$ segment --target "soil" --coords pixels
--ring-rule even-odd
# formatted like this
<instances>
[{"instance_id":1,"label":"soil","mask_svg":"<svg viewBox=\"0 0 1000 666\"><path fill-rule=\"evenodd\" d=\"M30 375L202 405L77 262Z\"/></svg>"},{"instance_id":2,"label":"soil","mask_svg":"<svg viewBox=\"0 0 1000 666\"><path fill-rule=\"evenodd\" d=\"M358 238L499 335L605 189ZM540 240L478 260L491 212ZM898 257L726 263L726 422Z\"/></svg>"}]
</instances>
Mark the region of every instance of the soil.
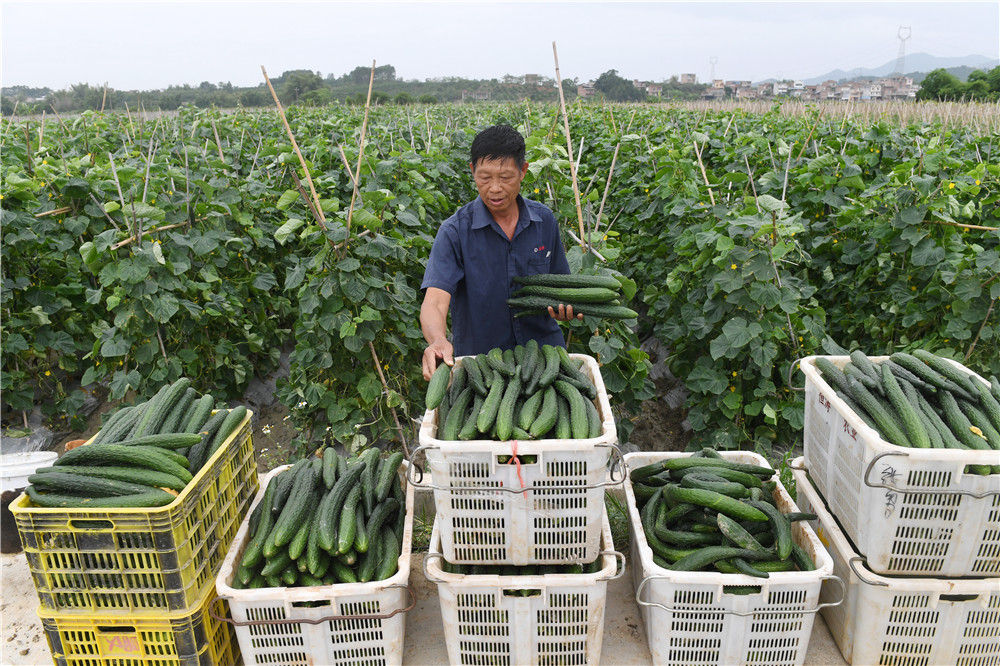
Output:
<instances>
[{"instance_id":1,"label":"soil","mask_svg":"<svg viewBox=\"0 0 1000 666\"><path fill-rule=\"evenodd\" d=\"M684 451L690 439L690 430L686 429L683 424L686 414L685 408L671 409L660 397L644 401L641 412L634 420L635 427L630 436L630 443L643 451ZM665 394L668 382L664 380L656 380L657 392L659 397Z\"/></svg>"}]
</instances>

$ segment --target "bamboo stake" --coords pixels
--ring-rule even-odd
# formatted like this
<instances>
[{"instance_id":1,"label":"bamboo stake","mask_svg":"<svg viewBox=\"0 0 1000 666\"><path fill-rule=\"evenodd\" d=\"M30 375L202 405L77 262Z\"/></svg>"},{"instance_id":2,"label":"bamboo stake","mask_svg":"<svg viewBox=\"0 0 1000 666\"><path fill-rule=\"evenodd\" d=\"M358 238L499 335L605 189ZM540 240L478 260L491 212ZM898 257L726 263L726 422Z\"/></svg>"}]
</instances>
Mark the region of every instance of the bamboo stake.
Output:
<instances>
[{"instance_id":1,"label":"bamboo stake","mask_svg":"<svg viewBox=\"0 0 1000 666\"><path fill-rule=\"evenodd\" d=\"M221 144L219 136L216 125L215 119L211 118L211 123L218 151L219 159L225 164L225 159L222 151Z\"/></svg>"},{"instance_id":2,"label":"bamboo stake","mask_svg":"<svg viewBox=\"0 0 1000 666\"><path fill-rule=\"evenodd\" d=\"M109 151L108 155L113 175L119 196L122 213L127 225L127 217L125 217L125 212L126 208L122 190L117 174L113 156ZM133 224L133 228L135 228L136 224ZM133 223L135 223L135 219L133 219Z\"/></svg>"},{"instance_id":3,"label":"bamboo stake","mask_svg":"<svg viewBox=\"0 0 1000 666\"><path fill-rule=\"evenodd\" d=\"M67 206L36 214L35 214L34 218L40 218L69 212L73 209Z\"/></svg>"},{"instance_id":4,"label":"bamboo stake","mask_svg":"<svg viewBox=\"0 0 1000 666\"><path fill-rule=\"evenodd\" d=\"M997 300L996 298L992 298L988 309L983 321L976 335L969 348L964 356L964 361L968 361L979 339L981 334L989 320Z\"/></svg>"},{"instance_id":5,"label":"bamboo stake","mask_svg":"<svg viewBox=\"0 0 1000 666\"><path fill-rule=\"evenodd\" d=\"M103 112L105 108L105 103L107 92L107 83L105 83L102 97L102 101L100 111Z\"/></svg>"},{"instance_id":6,"label":"bamboo stake","mask_svg":"<svg viewBox=\"0 0 1000 666\"><path fill-rule=\"evenodd\" d=\"M263 65L262 64L261 69L267 85L277 106L281 119L292 144L294 150L299 159L301 165L304 170L306 180L319 215L318 221L321 227L326 231L325 218L308 168L289 125L284 111Z\"/></svg>"},{"instance_id":7,"label":"bamboo stake","mask_svg":"<svg viewBox=\"0 0 1000 666\"><path fill-rule=\"evenodd\" d=\"M110 223L117 231L121 231L117 224L115 222L105 210L104 207L96 198L91 192L89 195L94 204L98 207Z\"/></svg>"},{"instance_id":8,"label":"bamboo stake","mask_svg":"<svg viewBox=\"0 0 1000 666\"><path fill-rule=\"evenodd\" d=\"M968 229L988 231L996 231L1000 230L1000 227L994 227L975 225L939 220L930 220L928 221L934 224L953 226Z\"/></svg>"},{"instance_id":9,"label":"bamboo stake","mask_svg":"<svg viewBox=\"0 0 1000 666\"><path fill-rule=\"evenodd\" d=\"M294 169L290 169L289 172L292 177L299 192L314 218L322 225L321 219L317 210L312 201L306 193L302 186L301 182Z\"/></svg>"},{"instance_id":10,"label":"bamboo stake","mask_svg":"<svg viewBox=\"0 0 1000 666\"><path fill-rule=\"evenodd\" d=\"M338 143L338 147L341 159L348 173L350 179L356 188L357 186L357 180L351 167L346 157L346 155L341 144Z\"/></svg>"},{"instance_id":11,"label":"bamboo stake","mask_svg":"<svg viewBox=\"0 0 1000 666\"><path fill-rule=\"evenodd\" d=\"M570 135L564 95L555 41L552 43L555 66L557 88L559 93L560 105L570 165L572 186L575 199L575 204L578 220L581 247L585 249L587 245L583 241L585 235L579 187L573 153L573 147Z\"/></svg>"},{"instance_id":12,"label":"bamboo stake","mask_svg":"<svg viewBox=\"0 0 1000 666\"><path fill-rule=\"evenodd\" d=\"M607 179L604 193L602 197L597 216L595 226L595 231L598 231L600 227L601 219L610 187L611 180L615 169L617 157L621 145L620 141L616 146Z\"/></svg>"},{"instance_id":13,"label":"bamboo stake","mask_svg":"<svg viewBox=\"0 0 1000 666\"><path fill-rule=\"evenodd\" d=\"M370 107L372 90L376 61L373 59L363 121L361 132L357 167L355 172L356 176L352 176L353 182L352 196L346 224L347 235L345 242L349 239L350 235L353 212L358 192L361 172Z\"/></svg>"},{"instance_id":14,"label":"bamboo stake","mask_svg":"<svg viewBox=\"0 0 1000 666\"><path fill-rule=\"evenodd\" d=\"M190 223L186 221L184 222L176 223L160 227L153 227L142 231L139 236L143 236L168 230L184 226ZM111 246L110 250L116 250L132 243L137 239L134 237L130 237Z\"/></svg>"},{"instance_id":15,"label":"bamboo stake","mask_svg":"<svg viewBox=\"0 0 1000 666\"><path fill-rule=\"evenodd\" d=\"M38 148L40 152L43 144L44 137L45 117L45 110L43 109L40 123L39 128L39 133Z\"/></svg>"},{"instance_id":16,"label":"bamboo stake","mask_svg":"<svg viewBox=\"0 0 1000 666\"><path fill-rule=\"evenodd\" d=\"M385 392L389 392L389 388L387 382L383 373L381 364L374 347L373 343L369 340L368 344L374 364ZM398 432L400 437L402 446L407 459L411 458L406 438L400 423L398 416L394 407L390 407L391 412Z\"/></svg>"},{"instance_id":17,"label":"bamboo stake","mask_svg":"<svg viewBox=\"0 0 1000 666\"><path fill-rule=\"evenodd\" d=\"M702 159L700 150L696 141L693 142L699 164L709 195L711 203L713 207L716 206L712 189L708 179L707 174Z\"/></svg>"}]
</instances>

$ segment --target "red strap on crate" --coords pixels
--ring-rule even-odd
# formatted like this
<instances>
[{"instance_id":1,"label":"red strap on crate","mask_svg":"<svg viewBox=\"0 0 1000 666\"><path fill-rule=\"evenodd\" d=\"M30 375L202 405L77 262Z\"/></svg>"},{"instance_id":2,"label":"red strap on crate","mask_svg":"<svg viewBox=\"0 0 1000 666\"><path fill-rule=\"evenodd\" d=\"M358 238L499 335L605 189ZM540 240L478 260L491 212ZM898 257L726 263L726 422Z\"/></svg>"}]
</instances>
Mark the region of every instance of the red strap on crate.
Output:
<instances>
[{"instance_id":1,"label":"red strap on crate","mask_svg":"<svg viewBox=\"0 0 1000 666\"><path fill-rule=\"evenodd\" d=\"M517 440L511 440L511 445L512 455L508 464L515 464L517 474L521 488L526 488L523 479L521 467L521 463L517 454L517 447L518 443Z\"/></svg>"}]
</instances>

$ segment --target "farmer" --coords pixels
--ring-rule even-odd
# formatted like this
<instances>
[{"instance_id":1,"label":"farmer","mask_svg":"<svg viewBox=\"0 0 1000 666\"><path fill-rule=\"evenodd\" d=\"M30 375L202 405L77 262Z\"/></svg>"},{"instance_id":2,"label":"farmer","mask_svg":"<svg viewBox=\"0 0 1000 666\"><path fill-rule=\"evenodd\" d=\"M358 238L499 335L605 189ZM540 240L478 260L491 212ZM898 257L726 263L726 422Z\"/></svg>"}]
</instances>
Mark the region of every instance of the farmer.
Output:
<instances>
[{"instance_id":1,"label":"farmer","mask_svg":"<svg viewBox=\"0 0 1000 666\"><path fill-rule=\"evenodd\" d=\"M524 138L513 127L501 124L482 130L472 141L470 168L479 196L442 223L432 247L422 284L425 293L420 314L422 332L427 342L422 361L424 379L429 380L441 358L451 367L455 355L476 355L497 347L507 350L534 338L539 344L566 346L557 321L568 321L575 317L571 306L548 307L548 312L515 318L506 301L517 287L513 282L513 276L546 273L569 274L569 268L554 214L547 206L520 196L520 186L527 172ZM447 337L447 316L451 308L453 341Z\"/></svg>"}]
</instances>

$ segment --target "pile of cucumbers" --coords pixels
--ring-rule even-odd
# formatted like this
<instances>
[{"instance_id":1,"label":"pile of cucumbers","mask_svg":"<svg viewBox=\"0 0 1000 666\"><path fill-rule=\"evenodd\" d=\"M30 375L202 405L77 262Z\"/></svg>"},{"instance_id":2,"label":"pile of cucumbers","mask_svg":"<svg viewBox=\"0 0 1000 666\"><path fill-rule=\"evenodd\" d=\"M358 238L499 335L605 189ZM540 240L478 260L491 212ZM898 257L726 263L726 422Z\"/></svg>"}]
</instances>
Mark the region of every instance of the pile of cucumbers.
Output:
<instances>
[{"instance_id":1,"label":"pile of cucumbers","mask_svg":"<svg viewBox=\"0 0 1000 666\"><path fill-rule=\"evenodd\" d=\"M428 384L425 402L427 409L437 409L438 440L456 440L486 439L496 441L544 439L582 439L598 437L602 434L602 421L594 401L598 389L561 346L539 345L534 339L505 351L495 347L486 354L458 359L454 369L441 362Z\"/></svg>"},{"instance_id":2,"label":"pile of cucumbers","mask_svg":"<svg viewBox=\"0 0 1000 666\"><path fill-rule=\"evenodd\" d=\"M706 448L691 456L669 458L632 470L630 476L644 533L657 566L676 571L717 571L725 573L740 573L767 579L771 571L815 571L815 565L808 553L792 539L792 522L799 520L816 520L815 514L781 512L773 498L776 482L771 479L775 472L770 468L725 460L714 449Z\"/></svg>"},{"instance_id":3,"label":"pile of cucumbers","mask_svg":"<svg viewBox=\"0 0 1000 666\"><path fill-rule=\"evenodd\" d=\"M342 458L331 448L325 448L321 457L301 460L271 479L249 520L248 540L232 582L233 588L296 587L385 580L396 573L402 546L405 515L405 498L398 471L404 455L400 451L380 458L378 449L370 448L356 457Z\"/></svg>"},{"instance_id":4,"label":"pile of cucumbers","mask_svg":"<svg viewBox=\"0 0 1000 666\"><path fill-rule=\"evenodd\" d=\"M824 378L842 400L885 441L902 447L1000 450L1000 384L994 376L990 386L961 370L944 359L924 350L915 350L913 354L893 353L886 362L874 363L860 351L851 352L850 361L842 370L825 357L817 357L816 365ZM972 465L968 471L982 475L1000 471L1000 466Z\"/></svg>"},{"instance_id":5,"label":"pile of cucumbers","mask_svg":"<svg viewBox=\"0 0 1000 666\"><path fill-rule=\"evenodd\" d=\"M583 314L609 319L636 319L638 314L621 303L620 282L611 276L560 274L538 274L527 276L515 276L514 281L522 286L507 300L507 304L521 310L515 317L531 315L546 311L550 306L557 311L560 304L572 306L574 314Z\"/></svg>"},{"instance_id":6,"label":"pile of cucumbers","mask_svg":"<svg viewBox=\"0 0 1000 666\"><path fill-rule=\"evenodd\" d=\"M172 502L224 442L234 433L248 413L245 406L214 411L215 399L209 394L202 395L190 386L191 379L183 378L164 386L149 400L119 409L113 413L90 443L66 452L50 467L41 468L28 478L27 494L35 505L43 507L68 508L117 508L162 506Z\"/></svg>"}]
</instances>

